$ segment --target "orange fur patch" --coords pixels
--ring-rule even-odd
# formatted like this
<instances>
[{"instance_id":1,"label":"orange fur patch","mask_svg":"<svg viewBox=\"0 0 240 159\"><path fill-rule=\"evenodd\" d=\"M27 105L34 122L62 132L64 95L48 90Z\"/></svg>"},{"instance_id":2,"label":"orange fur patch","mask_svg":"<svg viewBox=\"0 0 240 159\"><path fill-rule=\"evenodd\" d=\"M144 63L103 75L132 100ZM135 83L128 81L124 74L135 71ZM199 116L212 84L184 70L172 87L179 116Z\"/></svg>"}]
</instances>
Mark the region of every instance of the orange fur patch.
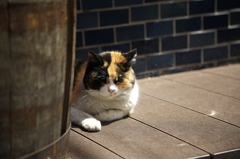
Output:
<instances>
[{"instance_id":1,"label":"orange fur patch","mask_svg":"<svg viewBox=\"0 0 240 159\"><path fill-rule=\"evenodd\" d=\"M132 86L132 82L136 79L134 77L134 73L132 69L130 69L126 74L125 72L125 77L124 81L118 84L119 88L120 86L121 88L126 90L127 89L132 88L133 84Z\"/></svg>"},{"instance_id":2,"label":"orange fur patch","mask_svg":"<svg viewBox=\"0 0 240 159\"><path fill-rule=\"evenodd\" d=\"M119 52L111 52L111 62L108 68L108 73L111 78L115 79L119 78L118 77L117 69L119 69L117 64L119 63L123 63L127 62L126 58ZM121 88L126 90L127 89L132 88L132 83L135 79L134 77L134 73L132 69L131 69L127 72L125 72L125 77L123 81L124 82L118 82L117 85Z\"/></svg>"},{"instance_id":3,"label":"orange fur patch","mask_svg":"<svg viewBox=\"0 0 240 159\"><path fill-rule=\"evenodd\" d=\"M111 62L108 68L108 73L111 78L116 78L118 77L117 72L117 67L119 67L115 64L127 62L126 58L123 56L122 55L120 52L116 52L114 51L112 52L111 53Z\"/></svg>"},{"instance_id":4,"label":"orange fur patch","mask_svg":"<svg viewBox=\"0 0 240 159\"><path fill-rule=\"evenodd\" d=\"M75 85L73 90L72 99L71 99L72 101L77 100L79 95L81 92L80 93L81 88L79 88L84 86L81 85L83 80L87 65L86 61L85 63L82 64L80 69L78 70L80 70L77 75L78 76L74 78L76 78L76 85Z\"/></svg>"}]
</instances>

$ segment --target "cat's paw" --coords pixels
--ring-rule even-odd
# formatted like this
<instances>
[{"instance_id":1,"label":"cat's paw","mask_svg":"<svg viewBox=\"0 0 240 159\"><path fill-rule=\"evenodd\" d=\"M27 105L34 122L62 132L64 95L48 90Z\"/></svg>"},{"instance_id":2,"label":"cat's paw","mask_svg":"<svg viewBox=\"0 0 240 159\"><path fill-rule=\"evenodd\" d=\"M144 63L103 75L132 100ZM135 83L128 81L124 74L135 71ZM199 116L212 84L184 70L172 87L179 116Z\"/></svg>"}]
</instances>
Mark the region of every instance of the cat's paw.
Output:
<instances>
[{"instance_id":1,"label":"cat's paw","mask_svg":"<svg viewBox=\"0 0 240 159\"><path fill-rule=\"evenodd\" d=\"M86 118L88 119L84 119L81 124L82 124L82 126L85 130L90 131L100 131L101 129L101 122L94 118Z\"/></svg>"}]
</instances>

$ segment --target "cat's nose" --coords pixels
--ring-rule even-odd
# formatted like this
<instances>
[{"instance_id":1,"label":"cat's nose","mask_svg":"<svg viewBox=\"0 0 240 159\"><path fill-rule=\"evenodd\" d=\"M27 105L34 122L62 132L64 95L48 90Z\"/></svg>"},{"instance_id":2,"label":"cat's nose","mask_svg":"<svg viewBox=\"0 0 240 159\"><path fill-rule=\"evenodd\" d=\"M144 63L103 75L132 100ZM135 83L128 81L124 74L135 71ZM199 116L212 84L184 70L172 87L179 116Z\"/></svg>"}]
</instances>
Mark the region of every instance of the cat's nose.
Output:
<instances>
[{"instance_id":1,"label":"cat's nose","mask_svg":"<svg viewBox=\"0 0 240 159\"><path fill-rule=\"evenodd\" d=\"M116 86L113 84L108 87L108 92L112 93L111 94L117 90Z\"/></svg>"},{"instance_id":2,"label":"cat's nose","mask_svg":"<svg viewBox=\"0 0 240 159\"><path fill-rule=\"evenodd\" d=\"M107 90L111 93L112 93L116 90L114 89L110 89L110 88Z\"/></svg>"}]
</instances>

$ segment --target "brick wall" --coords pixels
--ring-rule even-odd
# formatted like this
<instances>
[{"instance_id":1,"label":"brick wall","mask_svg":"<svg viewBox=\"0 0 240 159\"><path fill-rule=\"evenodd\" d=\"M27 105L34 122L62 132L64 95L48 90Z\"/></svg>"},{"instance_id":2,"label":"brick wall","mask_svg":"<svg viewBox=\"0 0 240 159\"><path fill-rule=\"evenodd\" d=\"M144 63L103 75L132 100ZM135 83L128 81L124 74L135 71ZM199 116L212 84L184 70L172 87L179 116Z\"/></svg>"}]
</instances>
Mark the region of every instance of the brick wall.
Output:
<instances>
[{"instance_id":1,"label":"brick wall","mask_svg":"<svg viewBox=\"0 0 240 159\"><path fill-rule=\"evenodd\" d=\"M240 61L240 0L148 0L77 0L77 7L76 58L86 59L88 50L97 53L112 50L119 50L125 52L137 47L138 51L137 63L133 66L139 78L170 73L216 66Z\"/></svg>"}]
</instances>

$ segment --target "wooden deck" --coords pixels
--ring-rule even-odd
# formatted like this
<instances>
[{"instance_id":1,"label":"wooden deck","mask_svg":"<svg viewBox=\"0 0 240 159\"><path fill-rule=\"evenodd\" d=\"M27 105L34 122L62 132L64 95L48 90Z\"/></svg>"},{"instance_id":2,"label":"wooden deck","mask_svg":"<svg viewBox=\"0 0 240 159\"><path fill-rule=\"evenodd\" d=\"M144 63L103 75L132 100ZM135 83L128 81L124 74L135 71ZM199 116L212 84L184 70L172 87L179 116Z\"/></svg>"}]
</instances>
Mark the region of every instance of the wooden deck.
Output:
<instances>
[{"instance_id":1,"label":"wooden deck","mask_svg":"<svg viewBox=\"0 0 240 159\"><path fill-rule=\"evenodd\" d=\"M92 159L116 159L120 158L143 159L170 159L193 158L240 159L240 64L220 67L169 75L146 79L138 80L141 92L140 96L140 100L134 114L130 117L104 125L101 131L96 133L91 133L83 131L77 127L72 127L70 137L69 154L68 158L71 159L87 158Z\"/></svg>"}]
</instances>

